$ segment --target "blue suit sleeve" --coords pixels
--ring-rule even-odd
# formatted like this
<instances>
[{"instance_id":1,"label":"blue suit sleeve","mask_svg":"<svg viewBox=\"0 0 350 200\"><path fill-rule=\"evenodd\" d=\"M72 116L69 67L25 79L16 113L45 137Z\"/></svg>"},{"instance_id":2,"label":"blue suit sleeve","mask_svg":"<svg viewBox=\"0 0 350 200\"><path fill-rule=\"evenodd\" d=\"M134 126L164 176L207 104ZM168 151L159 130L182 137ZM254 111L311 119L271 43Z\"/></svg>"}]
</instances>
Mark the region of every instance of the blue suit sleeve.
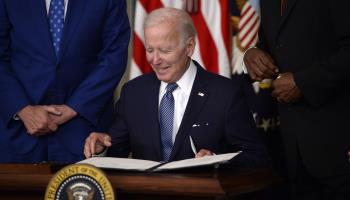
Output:
<instances>
[{"instance_id":1,"label":"blue suit sleeve","mask_svg":"<svg viewBox=\"0 0 350 200\"><path fill-rule=\"evenodd\" d=\"M9 20L7 15L6 4L4 0L1 0L0 3L0 116L6 125L11 121L14 114L15 114L25 106L30 104L30 101L25 92L24 89L17 80L16 77L11 68L11 49L10 51L11 39L10 35L11 29L11 24Z\"/></svg>"},{"instance_id":2,"label":"blue suit sleeve","mask_svg":"<svg viewBox=\"0 0 350 200\"><path fill-rule=\"evenodd\" d=\"M125 70L128 56L128 47L130 36L130 28L126 8L125 1L118 1L110 0L104 24L102 38L103 48L98 56L98 62L95 68L79 86L69 100L67 104L83 117L96 126L98 122L99 116L106 103L112 98L113 92L120 80Z\"/></svg>"}]
</instances>

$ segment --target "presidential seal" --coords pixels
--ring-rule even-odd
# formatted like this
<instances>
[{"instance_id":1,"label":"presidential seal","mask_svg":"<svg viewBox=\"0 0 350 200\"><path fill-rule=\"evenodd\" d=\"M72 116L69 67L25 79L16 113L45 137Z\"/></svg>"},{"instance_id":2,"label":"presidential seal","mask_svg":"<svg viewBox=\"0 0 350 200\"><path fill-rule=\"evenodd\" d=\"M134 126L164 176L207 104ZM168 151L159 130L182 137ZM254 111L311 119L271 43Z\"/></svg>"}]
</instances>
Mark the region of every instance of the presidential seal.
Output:
<instances>
[{"instance_id":1,"label":"presidential seal","mask_svg":"<svg viewBox=\"0 0 350 200\"><path fill-rule=\"evenodd\" d=\"M113 189L111 184L103 172L99 169L91 165L85 164L74 164L65 167L57 172L50 181L47 187L45 195L45 200L114 200L115 198Z\"/></svg>"}]
</instances>

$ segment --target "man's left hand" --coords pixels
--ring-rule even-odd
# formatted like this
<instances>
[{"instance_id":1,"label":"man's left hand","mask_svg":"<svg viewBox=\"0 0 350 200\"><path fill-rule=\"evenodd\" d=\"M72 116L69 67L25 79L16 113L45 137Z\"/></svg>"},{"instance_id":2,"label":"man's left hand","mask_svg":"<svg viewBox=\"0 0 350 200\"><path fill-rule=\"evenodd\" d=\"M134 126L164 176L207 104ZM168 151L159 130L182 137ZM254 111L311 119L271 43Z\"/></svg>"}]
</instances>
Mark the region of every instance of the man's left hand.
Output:
<instances>
[{"instance_id":1,"label":"man's left hand","mask_svg":"<svg viewBox=\"0 0 350 200\"><path fill-rule=\"evenodd\" d=\"M297 86L294 80L293 74L289 72L281 74L272 82L273 89L272 94L273 97L277 98L278 101L282 103L294 103L298 101L302 96L301 92Z\"/></svg>"},{"instance_id":2,"label":"man's left hand","mask_svg":"<svg viewBox=\"0 0 350 200\"><path fill-rule=\"evenodd\" d=\"M50 119L55 123L59 125L63 124L68 121L70 120L77 115L77 112L68 106L66 105L50 105L46 107L52 107L59 111L62 114L60 115L56 115L50 114Z\"/></svg>"}]
</instances>

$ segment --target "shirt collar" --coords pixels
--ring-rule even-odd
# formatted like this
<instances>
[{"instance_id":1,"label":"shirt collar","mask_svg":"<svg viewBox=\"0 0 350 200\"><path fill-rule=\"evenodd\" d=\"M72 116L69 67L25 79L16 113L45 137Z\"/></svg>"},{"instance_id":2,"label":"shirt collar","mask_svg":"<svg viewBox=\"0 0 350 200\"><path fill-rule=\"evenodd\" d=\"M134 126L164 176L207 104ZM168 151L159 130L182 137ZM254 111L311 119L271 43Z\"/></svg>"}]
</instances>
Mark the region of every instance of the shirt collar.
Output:
<instances>
[{"instance_id":1,"label":"shirt collar","mask_svg":"<svg viewBox=\"0 0 350 200\"><path fill-rule=\"evenodd\" d=\"M190 65L186 71L183 75L176 83L178 84L178 88L182 90L186 95L190 95L191 90L194 82L197 71L197 69L192 60L191 59ZM163 94L165 91L166 87L168 83L161 81L160 90Z\"/></svg>"}]
</instances>

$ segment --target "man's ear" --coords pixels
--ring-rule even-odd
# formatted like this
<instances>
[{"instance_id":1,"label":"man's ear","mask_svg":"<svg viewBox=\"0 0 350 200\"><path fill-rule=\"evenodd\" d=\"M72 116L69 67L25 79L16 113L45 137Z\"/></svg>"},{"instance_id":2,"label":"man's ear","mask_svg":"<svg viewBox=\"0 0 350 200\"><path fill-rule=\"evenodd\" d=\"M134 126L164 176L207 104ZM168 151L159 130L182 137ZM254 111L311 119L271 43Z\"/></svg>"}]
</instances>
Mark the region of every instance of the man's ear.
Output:
<instances>
[{"instance_id":1,"label":"man's ear","mask_svg":"<svg viewBox=\"0 0 350 200\"><path fill-rule=\"evenodd\" d=\"M195 41L195 37L189 37L186 42L186 44L187 56L190 57L193 55L196 43Z\"/></svg>"}]
</instances>

